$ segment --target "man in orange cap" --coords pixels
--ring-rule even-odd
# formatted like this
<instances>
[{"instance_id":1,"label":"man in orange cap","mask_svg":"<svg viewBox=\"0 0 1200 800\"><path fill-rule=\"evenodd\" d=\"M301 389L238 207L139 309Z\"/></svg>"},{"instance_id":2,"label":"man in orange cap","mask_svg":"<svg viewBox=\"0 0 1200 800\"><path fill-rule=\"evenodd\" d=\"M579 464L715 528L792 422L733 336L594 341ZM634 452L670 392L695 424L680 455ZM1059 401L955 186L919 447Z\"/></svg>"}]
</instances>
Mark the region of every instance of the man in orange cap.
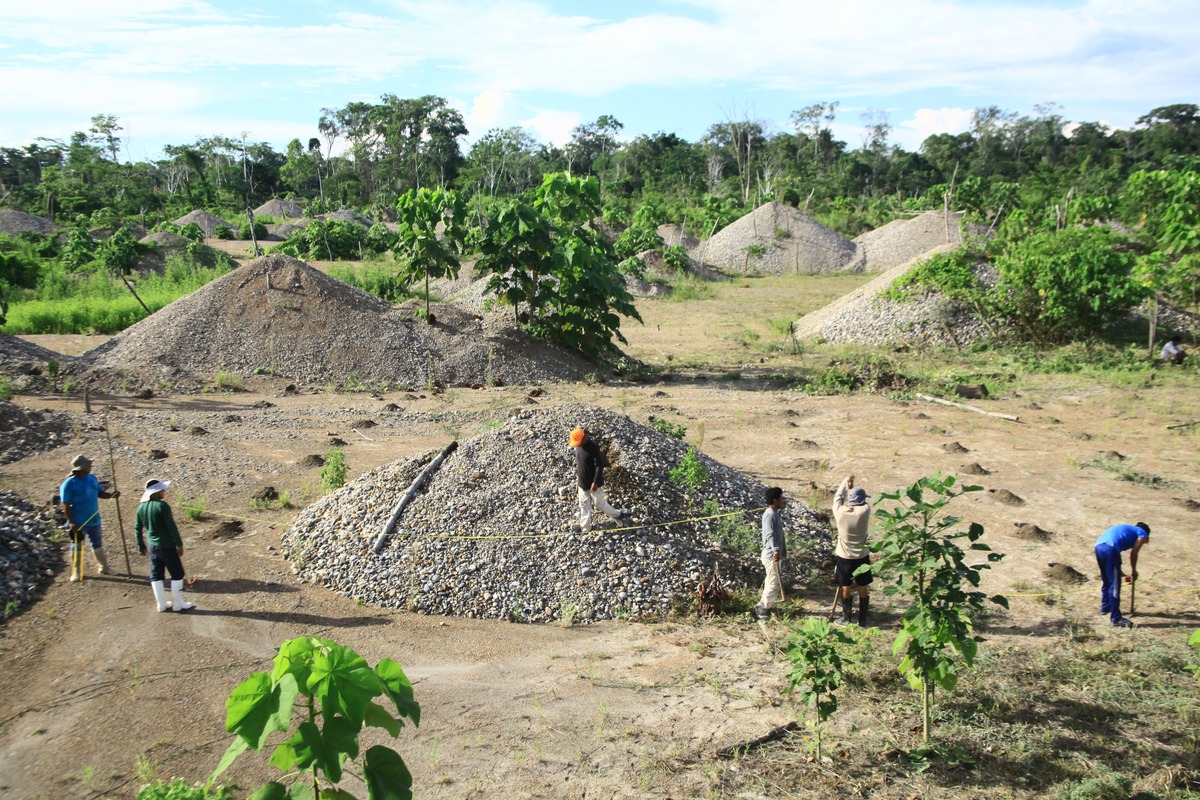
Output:
<instances>
[{"instance_id":1,"label":"man in orange cap","mask_svg":"<svg viewBox=\"0 0 1200 800\"><path fill-rule=\"evenodd\" d=\"M570 446L575 450L581 533L591 532L593 509L598 509L614 519L619 520L630 515L631 511L627 509L614 509L607 501L603 486L603 471L608 465L608 461L598 446L587 434L586 430L581 427L573 430L570 435Z\"/></svg>"}]
</instances>

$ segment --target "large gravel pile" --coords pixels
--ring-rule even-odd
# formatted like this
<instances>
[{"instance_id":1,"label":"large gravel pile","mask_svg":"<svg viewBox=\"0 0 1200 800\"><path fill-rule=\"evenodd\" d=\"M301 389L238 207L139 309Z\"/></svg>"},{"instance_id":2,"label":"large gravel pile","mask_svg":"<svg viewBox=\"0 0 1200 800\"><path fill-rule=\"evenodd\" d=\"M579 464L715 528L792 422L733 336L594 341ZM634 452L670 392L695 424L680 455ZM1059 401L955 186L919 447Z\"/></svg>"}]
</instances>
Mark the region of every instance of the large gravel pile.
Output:
<instances>
[{"instance_id":1,"label":"large gravel pile","mask_svg":"<svg viewBox=\"0 0 1200 800\"><path fill-rule=\"evenodd\" d=\"M57 362L60 367L65 367L74 361L75 359L32 343L18 337L0 333L0 373L9 378L16 390L21 391L31 388L40 378L48 373L52 362Z\"/></svg>"},{"instance_id":2,"label":"large gravel pile","mask_svg":"<svg viewBox=\"0 0 1200 800\"><path fill-rule=\"evenodd\" d=\"M173 381L182 375L211 375L218 371L247 376L258 371L308 382L340 382L352 377L369 385L424 386L436 381L446 385L524 384L580 379L595 367L575 356L530 338L523 330L506 326L499 316L485 320L450 306L434 305L435 325L414 316L419 304L412 302L397 307L328 276L289 256L272 254L254 260L168 306L79 358L94 368L136 372L154 379Z\"/></svg>"},{"instance_id":3,"label":"large gravel pile","mask_svg":"<svg viewBox=\"0 0 1200 800\"><path fill-rule=\"evenodd\" d=\"M52 234L56 229L54 224L48 220L19 210L18 209L0 209L0 234L15 236L21 233L30 232L42 235Z\"/></svg>"},{"instance_id":4,"label":"large gravel pile","mask_svg":"<svg viewBox=\"0 0 1200 800\"><path fill-rule=\"evenodd\" d=\"M193 223L199 226L207 238L214 237L216 228L223 226L231 229L235 228L232 224L204 210L197 209L173 221L175 225L181 226Z\"/></svg>"},{"instance_id":5,"label":"large gravel pile","mask_svg":"<svg viewBox=\"0 0 1200 800\"><path fill-rule=\"evenodd\" d=\"M16 610L27 606L38 597L49 583L62 562L61 545L50 540L55 530L47 515L16 495L9 492L0 492L0 619L5 618Z\"/></svg>"},{"instance_id":6,"label":"large gravel pile","mask_svg":"<svg viewBox=\"0 0 1200 800\"><path fill-rule=\"evenodd\" d=\"M959 245L962 240L960 224L963 212L949 212L929 211L910 219L897 219L877 229L861 235L854 240L865 260L865 272L882 272L911 261L945 245Z\"/></svg>"},{"instance_id":7,"label":"large gravel pile","mask_svg":"<svg viewBox=\"0 0 1200 800\"><path fill-rule=\"evenodd\" d=\"M35 453L49 451L71 440L71 422L67 415L49 411L27 410L10 402L0 400L0 464L12 463Z\"/></svg>"},{"instance_id":8,"label":"large gravel pile","mask_svg":"<svg viewBox=\"0 0 1200 800\"><path fill-rule=\"evenodd\" d=\"M268 216L278 219L297 219L304 216L303 209L299 203L291 199L274 198L254 209L255 216Z\"/></svg>"},{"instance_id":9,"label":"large gravel pile","mask_svg":"<svg viewBox=\"0 0 1200 800\"><path fill-rule=\"evenodd\" d=\"M788 205L776 202L769 202L729 225L699 245L692 253L697 260L733 272L800 272L809 273L863 271L864 262L856 244ZM752 255L750 248L762 248L762 255Z\"/></svg>"},{"instance_id":10,"label":"large gravel pile","mask_svg":"<svg viewBox=\"0 0 1200 800\"><path fill-rule=\"evenodd\" d=\"M727 585L759 585L763 577L757 559L721 548L709 535L725 520L694 520L707 514L667 477L688 450L684 444L619 414L599 408L575 406L520 411L501 428L461 442L403 513L394 535L376 556L372 545L412 481L439 453L431 451L380 467L304 510L283 537L285 551L302 577L373 604L411 609L422 613L481 618L520 618L541 623L573 614L579 621L662 614L691 602L699 580L718 568ZM633 508L632 523L609 521L589 534L570 533L579 516L574 487L574 456L566 441L570 430L579 424L589 428L612 462L604 482L612 505ZM697 495L717 500L721 512L735 511L728 524L746 524L757 541L764 485L702 455L709 478ZM792 540L817 545L828 541L828 531L810 510L797 504L785 514Z\"/></svg>"},{"instance_id":11,"label":"large gravel pile","mask_svg":"<svg viewBox=\"0 0 1200 800\"><path fill-rule=\"evenodd\" d=\"M898 301L880 298L879 294L889 288L894 280L918 265L932 254L956 250L957 245L947 244L907 263L891 269L832 303L803 317L796 323L795 334L800 339L816 339L833 343L855 343L879 345L912 344L931 344L937 346L963 346L987 337L990 333L986 325L967 310L952 303L939 293L927 293L914 298ZM980 274L983 280L994 280L994 276Z\"/></svg>"},{"instance_id":12,"label":"large gravel pile","mask_svg":"<svg viewBox=\"0 0 1200 800\"><path fill-rule=\"evenodd\" d=\"M694 251L700 244L699 240L685 231L682 226L676 223L665 223L656 229L656 231L666 247L681 246L690 252Z\"/></svg>"}]
</instances>

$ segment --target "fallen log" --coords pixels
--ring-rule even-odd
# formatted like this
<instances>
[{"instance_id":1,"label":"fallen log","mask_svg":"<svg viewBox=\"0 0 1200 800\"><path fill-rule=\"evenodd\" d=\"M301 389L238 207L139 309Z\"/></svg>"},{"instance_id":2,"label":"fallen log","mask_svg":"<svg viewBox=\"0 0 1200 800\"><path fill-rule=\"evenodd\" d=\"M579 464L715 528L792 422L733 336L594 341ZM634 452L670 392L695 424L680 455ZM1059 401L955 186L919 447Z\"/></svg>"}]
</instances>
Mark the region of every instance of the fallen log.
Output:
<instances>
[{"instance_id":1,"label":"fallen log","mask_svg":"<svg viewBox=\"0 0 1200 800\"><path fill-rule=\"evenodd\" d=\"M407 505L412 501L428 479L441 465L448 456L456 450L458 442L453 440L445 447L441 453L428 464L416 478L397 504L392 514L374 544L373 549L376 554L380 553L386 544Z\"/></svg>"},{"instance_id":2,"label":"fallen log","mask_svg":"<svg viewBox=\"0 0 1200 800\"><path fill-rule=\"evenodd\" d=\"M1018 416L988 411L965 404L945 400L918 393L916 396L929 402L940 404L1011 421L1017 422L1021 421Z\"/></svg>"},{"instance_id":3,"label":"fallen log","mask_svg":"<svg viewBox=\"0 0 1200 800\"><path fill-rule=\"evenodd\" d=\"M756 738L747 740L717 750L717 756L723 758L729 758L741 756L762 745L782 738L791 732L799 729L799 722L793 721L773 728L767 733Z\"/></svg>"}]
</instances>

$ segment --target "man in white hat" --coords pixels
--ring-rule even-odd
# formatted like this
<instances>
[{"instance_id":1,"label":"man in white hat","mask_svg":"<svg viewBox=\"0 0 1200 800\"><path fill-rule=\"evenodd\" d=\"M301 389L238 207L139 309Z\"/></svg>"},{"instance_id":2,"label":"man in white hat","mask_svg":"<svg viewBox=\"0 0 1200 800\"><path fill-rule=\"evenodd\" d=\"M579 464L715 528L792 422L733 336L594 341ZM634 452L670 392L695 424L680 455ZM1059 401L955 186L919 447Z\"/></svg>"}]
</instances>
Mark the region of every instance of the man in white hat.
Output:
<instances>
[{"instance_id":1,"label":"man in white hat","mask_svg":"<svg viewBox=\"0 0 1200 800\"><path fill-rule=\"evenodd\" d=\"M120 494L119 490L105 491L91 471L93 461L81 453L73 459L71 473L60 486L60 498L69 526L71 538L72 571L70 581L82 580L82 555L76 561L75 550L82 547L85 534L90 543L101 575L108 574L109 570L103 548L98 499L118 498Z\"/></svg>"},{"instance_id":2,"label":"man in white hat","mask_svg":"<svg viewBox=\"0 0 1200 800\"><path fill-rule=\"evenodd\" d=\"M150 478L147 483L136 513L135 536L139 553L150 556L150 580L159 613L169 610L180 612L193 608L192 604L185 602L182 596L185 575L182 560L184 546L170 508L163 498L170 482ZM171 580L172 604L168 606L165 595L164 570L170 574Z\"/></svg>"}]
</instances>

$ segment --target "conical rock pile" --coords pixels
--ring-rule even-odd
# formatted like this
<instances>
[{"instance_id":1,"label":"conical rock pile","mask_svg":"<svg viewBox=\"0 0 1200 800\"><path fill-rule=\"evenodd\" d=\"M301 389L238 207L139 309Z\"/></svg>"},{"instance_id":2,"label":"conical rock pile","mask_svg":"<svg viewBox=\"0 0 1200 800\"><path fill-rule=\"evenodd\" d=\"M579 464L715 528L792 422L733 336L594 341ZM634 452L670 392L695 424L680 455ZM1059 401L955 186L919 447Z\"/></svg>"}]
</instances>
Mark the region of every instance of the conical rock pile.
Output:
<instances>
[{"instance_id":1,"label":"conical rock pile","mask_svg":"<svg viewBox=\"0 0 1200 800\"><path fill-rule=\"evenodd\" d=\"M863 271L863 261L856 244L824 225L783 203L769 202L727 226L693 250L692 254L696 259L728 271L743 272L791 272L814 273Z\"/></svg>"},{"instance_id":2,"label":"conical rock pile","mask_svg":"<svg viewBox=\"0 0 1200 800\"><path fill-rule=\"evenodd\" d=\"M440 452L431 451L382 466L304 510L283 537L285 552L303 577L369 603L433 614L482 618L517 618L538 623L571 616L580 621L663 614L691 604L698 582L718 568L726 585L760 585L763 575L757 556L764 485L703 455L699 456L709 476L692 499L667 476L688 451L686 445L612 411L570 404L559 408L522 410L498 429L461 442L402 514L395 532L377 555L372 546L412 481ZM604 484L611 505L633 509L631 522L607 521L588 534L570 532L578 519L573 452L567 444L570 429L584 425L611 460ZM828 531L810 510L796 503L784 514L790 542L815 550L828 541ZM750 543L749 554L723 548L715 539L736 529ZM734 516L712 519L705 499Z\"/></svg>"},{"instance_id":3,"label":"conical rock pile","mask_svg":"<svg viewBox=\"0 0 1200 800\"><path fill-rule=\"evenodd\" d=\"M173 224L181 226L193 223L199 226L207 239L215 236L216 228L223 226L233 228L232 224L202 209L196 209L175 220Z\"/></svg>"},{"instance_id":4,"label":"conical rock pile","mask_svg":"<svg viewBox=\"0 0 1200 800\"><path fill-rule=\"evenodd\" d=\"M520 384L579 379L595 367L557 348L535 341L519 329L512 329L447 306L434 306L436 325L414 317L415 303L394 307L369 294L330 277L291 257L268 254L247 264L160 310L80 358L95 368L142 371L168 378L184 373L208 375L220 371L246 376L256 372L314 382L342 381L352 377L364 383L422 386L434 380L449 385Z\"/></svg>"},{"instance_id":5,"label":"conical rock pile","mask_svg":"<svg viewBox=\"0 0 1200 800\"><path fill-rule=\"evenodd\" d=\"M44 218L26 213L17 209L4 208L0 210L0 234L6 234L14 236L26 232L47 235L53 233L57 227L53 223Z\"/></svg>"}]
</instances>

